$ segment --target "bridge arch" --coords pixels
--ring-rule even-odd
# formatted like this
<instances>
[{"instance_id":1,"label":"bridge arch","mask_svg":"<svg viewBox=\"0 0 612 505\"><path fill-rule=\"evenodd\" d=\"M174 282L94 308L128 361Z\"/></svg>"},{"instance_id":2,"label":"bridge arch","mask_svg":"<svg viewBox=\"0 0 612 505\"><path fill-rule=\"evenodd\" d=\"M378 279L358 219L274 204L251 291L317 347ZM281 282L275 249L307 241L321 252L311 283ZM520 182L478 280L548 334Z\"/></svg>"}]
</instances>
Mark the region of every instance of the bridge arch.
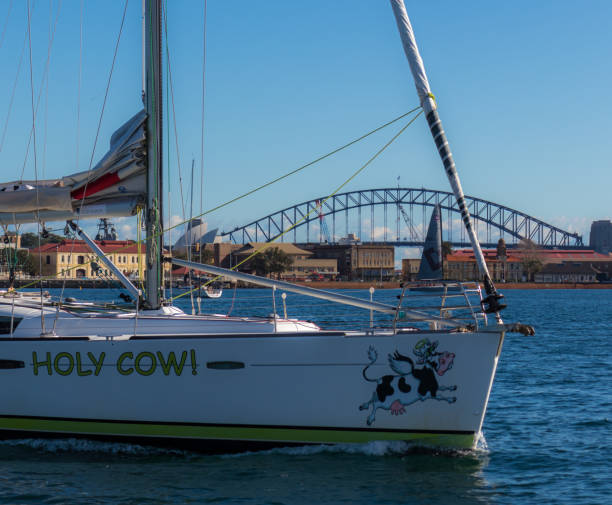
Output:
<instances>
[{"instance_id":1,"label":"bridge arch","mask_svg":"<svg viewBox=\"0 0 612 505\"><path fill-rule=\"evenodd\" d=\"M467 246L469 242L460 219L460 213L452 192L420 188L395 187L361 190L337 194L327 199L322 197L306 201L275 212L220 235L235 243L266 242L277 237L293 225L292 230L281 237L281 241L291 240L296 243L313 242L311 234L318 235L317 243L324 240L320 214L331 221L330 242L337 242L342 226L336 221L344 217L344 234L355 233L363 242L392 244L400 246L415 246L422 245L427 219L427 210L437 204L442 208L444 239L456 246ZM481 242L486 248L495 246L498 238L502 237L509 243L515 243L526 237L542 247L583 247L582 237L578 234L564 230L517 210L476 197L466 196L465 199ZM378 207L383 209L383 217L376 220L375 211ZM369 225L369 241L363 235ZM369 217L363 217L363 209L369 210ZM415 219L415 206L420 212ZM349 225L350 218L357 224Z\"/></svg>"}]
</instances>

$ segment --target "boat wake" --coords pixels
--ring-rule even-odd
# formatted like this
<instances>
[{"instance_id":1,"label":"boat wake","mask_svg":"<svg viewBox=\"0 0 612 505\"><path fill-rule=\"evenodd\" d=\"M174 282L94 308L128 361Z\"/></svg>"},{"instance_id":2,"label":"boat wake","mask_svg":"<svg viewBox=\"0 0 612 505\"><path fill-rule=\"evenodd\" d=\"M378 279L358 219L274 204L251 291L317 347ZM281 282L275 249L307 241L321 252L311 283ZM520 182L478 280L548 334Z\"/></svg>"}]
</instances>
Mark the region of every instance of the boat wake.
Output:
<instances>
[{"instance_id":1,"label":"boat wake","mask_svg":"<svg viewBox=\"0 0 612 505\"><path fill-rule=\"evenodd\" d=\"M488 453L488 447L482 431L478 437L475 449L465 449L430 446L401 441L373 441L365 443L349 443L329 445L325 444L309 445L305 446L276 448L264 451L251 451L234 454L223 455L222 458L238 458L262 455L293 455L298 456L322 454L340 454L374 456L401 456L419 454L447 456L459 456L457 457L480 455Z\"/></svg>"},{"instance_id":2,"label":"boat wake","mask_svg":"<svg viewBox=\"0 0 612 505\"><path fill-rule=\"evenodd\" d=\"M187 455L192 453L188 451L166 448L161 448L130 443L112 442L107 442L84 439L71 438L61 439L41 439L31 438L29 439L16 439L0 441L0 449L4 447L9 447L29 449L55 454L70 453L93 453L117 455L138 456L177 455Z\"/></svg>"},{"instance_id":3,"label":"boat wake","mask_svg":"<svg viewBox=\"0 0 612 505\"><path fill-rule=\"evenodd\" d=\"M241 453L220 455L223 459L268 455L307 456L321 454L337 454L375 456L401 456L419 454L462 457L488 453L488 447L482 431L478 437L475 449L461 449L443 448L398 441L375 441L364 443L349 443L329 445L325 444L308 445L304 446L275 448L262 451L246 451ZM74 438L56 439L45 439L29 438L0 441L0 448L15 448L30 449L53 454L86 453L131 456L192 456L198 453L193 451L118 442L108 442Z\"/></svg>"}]
</instances>

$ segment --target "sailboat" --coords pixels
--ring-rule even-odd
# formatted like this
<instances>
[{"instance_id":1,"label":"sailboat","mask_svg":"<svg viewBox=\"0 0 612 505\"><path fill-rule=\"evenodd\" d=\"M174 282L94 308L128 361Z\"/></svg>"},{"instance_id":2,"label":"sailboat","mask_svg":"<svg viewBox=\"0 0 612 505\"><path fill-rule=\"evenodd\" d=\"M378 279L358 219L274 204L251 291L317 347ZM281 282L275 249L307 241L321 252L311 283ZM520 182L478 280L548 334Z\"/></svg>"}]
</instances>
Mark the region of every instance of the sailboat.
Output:
<instances>
[{"instance_id":1,"label":"sailboat","mask_svg":"<svg viewBox=\"0 0 612 505\"><path fill-rule=\"evenodd\" d=\"M304 287L186 260L171 259L174 264L214 275L325 300L331 311L335 302L389 315L389 328L323 330L312 322L273 315L263 318L188 314L164 301L162 277L161 177L162 159L161 0L146 0L146 112L138 113L112 136L111 149L94 170L54 181L18 181L11 200L0 201L0 220L5 223L64 220L118 277L134 299L131 308L16 299L0 300L0 377L7 386L0 389L0 437L83 437L180 446L212 452L227 452L299 444L360 443L387 439L449 447L474 447L480 432L506 332L533 333L529 326L503 323L500 313L504 305L491 280L466 207L461 186L402 0L391 2L425 115L454 191L478 261L486 292L469 311L467 320L398 304L390 304ZM109 261L79 225L81 219L130 215L143 206L147 232L146 284L144 294Z\"/></svg>"},{"instance_id":2,"label":"sailboat","mask_svg":"<svg viewBox=\"0 0 612 505\"><path fill-rule=\"evenodd\" d=\"M444 279L444 269L443 265L444 259L442 248L442 227L440 206L436 204L433 209L425 239L424 245L418 272L416 282L410 284L410 291L417 291L436 292L461 291L461 284L454 282L446 282Z\"/></svg>"}]
</instances>

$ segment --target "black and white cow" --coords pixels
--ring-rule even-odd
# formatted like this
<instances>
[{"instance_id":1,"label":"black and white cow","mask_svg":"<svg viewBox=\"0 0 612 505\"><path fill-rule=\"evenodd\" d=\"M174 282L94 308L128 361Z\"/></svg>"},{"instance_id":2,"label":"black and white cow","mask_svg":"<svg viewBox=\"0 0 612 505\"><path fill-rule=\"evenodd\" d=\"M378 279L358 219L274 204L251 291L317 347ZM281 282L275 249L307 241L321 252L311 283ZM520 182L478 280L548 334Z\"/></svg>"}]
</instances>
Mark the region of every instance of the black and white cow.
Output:
<instances>
[{"instance_id":1,"label":"black and white cow","mask_svg":"<svg viewBox=\"0 0 612 505\"><path fill-rule=\"evenodd\" d=\"M453 391L457 389L457 385L449 386L443 386L438 383L436 375L441 376L451 369L455 358L454 353L436 351L438 342L431 343L428 339L423 339L417 343L413 352L417 358L417 363L424 366L416 368L414 361L409 357L401 354L396 350L393 355L388 354L389 366L396 374L371 379L366 373L369 367L377 361L378 354L375 348L370 346L368 353L370 363L364 368L362 373L365 380L369 382L375 382L377 386L370 400L360 405L359 409L364 410L372 408L367 420L369 426L374 422L377 409L389 410L393 416L405 413L405 407L414 403L431 399L452 403L456 402L456 397L447 397L439 395L438 391Z\"/></svg>"}]
</instances>

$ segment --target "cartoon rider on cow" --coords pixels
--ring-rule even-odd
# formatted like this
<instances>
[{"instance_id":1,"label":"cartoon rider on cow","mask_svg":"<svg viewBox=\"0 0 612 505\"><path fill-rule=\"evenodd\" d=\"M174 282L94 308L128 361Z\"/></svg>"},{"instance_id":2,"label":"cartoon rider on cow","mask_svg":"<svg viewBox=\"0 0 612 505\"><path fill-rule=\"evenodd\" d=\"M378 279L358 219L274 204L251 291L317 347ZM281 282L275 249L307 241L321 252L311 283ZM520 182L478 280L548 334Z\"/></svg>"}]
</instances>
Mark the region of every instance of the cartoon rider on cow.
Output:
<instances>
[{"instance_id":1,"label":"cartoon rider on cow","mask_svg":"<svg viewBox=\"0 0 612 505\"><path fill-rule=\"evenodd\" d=\"M402 355L396 350L393 355L388 355L389 366L396 373L378 378L370 378L367 374L368 368L378 360L378 353L374 347L370 346L368 352L369 364L364 368L362 373L365 380L378 384L370 400L360 405L359 410L372 409L366 423L371 426L375 420L376 409L389 410L392 415L400 415L405 413L405 407L414 403L431 399L452 403L456 402L456 397L448 397L438 394L439 391L455 391L458 386L443 386L438 383L435 375L442 376L453 367L455 353L443 352L437 352L438 340L432 343L427 339L422 339L414 346L413 353L416 357L416 364L423 366L417 368L414 361L410 357Z\"/></svg>"}]
</instances>

